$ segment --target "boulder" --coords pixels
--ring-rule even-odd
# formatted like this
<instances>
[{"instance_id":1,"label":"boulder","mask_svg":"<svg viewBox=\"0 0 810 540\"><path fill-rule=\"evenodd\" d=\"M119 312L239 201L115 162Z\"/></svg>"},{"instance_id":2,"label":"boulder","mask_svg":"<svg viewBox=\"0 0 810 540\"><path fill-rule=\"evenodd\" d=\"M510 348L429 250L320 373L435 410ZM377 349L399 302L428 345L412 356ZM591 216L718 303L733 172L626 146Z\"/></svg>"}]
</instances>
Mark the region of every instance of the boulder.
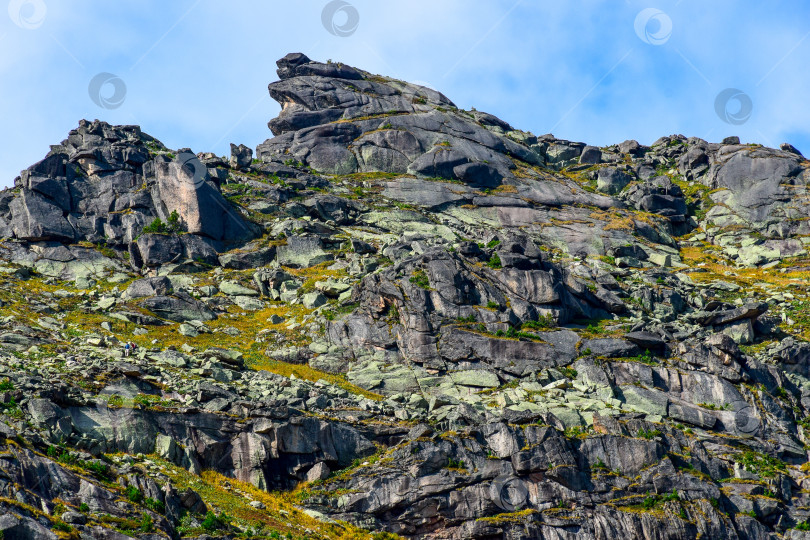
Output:
<instances>
[{"instance_id":1,"label":"boulder","mask_svg":"<svg viewBox=\"0 0 810 540\"><path fill-rule=\"evenodd\" d=\"M318 292L314 292L305 294L301 297L302 303L307 309L314 309L323 305L327 302L326 297L322 294Z\"/></svg>"},{"instance_id":2,"label":"boulder","mask_svg":"<svg viewBox=\"0 0 810 540\"><path fill-rule=\"evenodd\" d=\"M597 180L597 188L600 192L612 195L618 194L634 179L629 175L613 167L606 167L599 170Z\"/></svg>"},{"instance_id":3,"label":"boulder","mask_svg":"<svg viewBox=\"0 0 810 540\"><path fill-rule=\"evenodd\" d=\"M717 311L708 313L698 319L701 324L708 325L722 326L743 319L754 319L765 313L768 309L768 305L765 303L754 304L750 303L737 308Z\"/></svg>"},{"instance_id":4,"label":"boulder","mask_svg":"<svg viewBox=\"0 0 810 540\"><path fill-rule=\"evenodd\" d=\"M253 149L242 144L238 145L231 143L230 148L231 154L229 162L231 168L241 170L249 167L251 164L253 156Z\"/></svg>"},{"instance_id":5,"label":"boulder","mask_svg":"<svg viewBox=\"0 0 810 540\"><path fill-rule=\"evenodd\" d=\"M292 268L307 268L333 259L332 255L324 251L322 242L320 238L311 236L291 236L287 238L287 244L277 247L277 260L280 265Z\"/></svg>"},{"instance_id":6,"label":"boulder","mask_svg":"<svg viewBox=\"0 0 810 540\"><path fill-rule=\"evenodd\" d=\"M597 147L591 146L585 146L583 149L579 159L580 164L596 164L600 163L602 158L602 154L601 150Z\"/></svg>"},{"instance_id":7,"label":"boulder","mask_svg":"<svg viewBox=\"0 0 810 540\"><path fill-rule=\"evenodd\" d=\"M314 465L306 474L306 480L309 482L324 480L331 475L331 471L327 464L323 462L319 462Z\"/></svg>"},{"instance_id":8,"label":"boulder","mask_svg":"<svg viewBox=\"0 0 810 540\"><path fill-rule=\"evenodd\" d=\"M451 380L458 385L480 388L494 388L499 386L500 382L496 374L489 371L481 370L468 370L464 371L452 372L450 375Z\"/></svg>"},{"instance_id":9,"label":"boulder","mask_svg":"<svg viewBox=\"0 0 810 540\"><path fill-rule=\"evenodd\" d=\"M637 155L642 154L645 147L641 146L637 141L633 140L626 140L618 145L618 151L624 154Z\"/></svg>"},{"instance_id":10,"label":"boulder","mask_svg":"<svg viewBox=\"0 0 810 540\"><path fill-rule=\"evenodd\" d=\"M780 149L784 151L789 153L794 154L803 159L804 159L804 157L802 153L796 147L789 143L784 143L780 144Z\"/></svg>"},{"instance_id":11,"label":"boulder","mask_svg":"<svg viewBox=\"0 0 810 540\"><path fill-rule=\"evenodd\" d=\"M253 237L253 231L236 212L228 201L221 195L212 181L206 167L202 165L198 158L189 152L181 152L174 160L156 159L155 164L158 191L162 208L167 217L172 211L177 211L184 229L189 233L202 235L215 240L228 242Z\"/></svg>"},{"instance_id":12,"label":"boulder","mask_svg":"<svg viewBox=\"0 0 810 540\"><path fill-rule=\"evenodd\" d=\"M234 281L226 280L219 283L219 290L224 294L230 296L259 296L259 292L252 288L244 286Z\"/></svg>"},{"instance_id":13,"label":"boulder","mask_svg":"<svg viewBox=\"0 0 810 540\"><path fill-rule=\"evenodd\" d=\"M647 212L659 214L679 223L685 221L686 203L681 189L666 176L656 176L632 187L622 196L638 209Z\"/></svg>"},{"instance_id":14,"label":"boulder","mask_svg":"<svg viewBox=\"0 0 810 540\"><path fill-rule=\"evenodd\" d=\"M14 199L9 205L13 217L10 223L13 234L20 239L32 241L47 240L53 240L63 242L73 242L76 237L76 232L65 217L65 211L42 195L34 191L23 189L19 197Z\"/></svg>"},{"instance_id":15,"label":"boulder","mask_svg":"<svg viewBox=\"0 0 810 540\"><path fill-rule=\"evenodd\" d=\"M133 248L136 249L137 256L132 257L132 261L140 266L154 267L168 263L182 260L185 255L185 249L182 240L177 235L155 234L143 234L138 238L137 242L131 245L129 253L133 254Z\"/></svg>"},{"instance_id":16,"label":"boulder","mask_svg":"<svg viewBox=\"0 0 810 540\"><path fill-rule=\"evenodd\" d=\"M302 202L309 209L309 213L314 217L326 222L330 222L336 225L348 225L353 223L358 214L364 209L363 205L356 202L332 195L318 194Z\"/></svg>"},{"instance_id":17,"label":"boulder","mask_svg":"<svg viewBox=\"0 0 810 540\"><path fill-rule=\"evenodd\" d=\"M707 175L709 185L714 189L727 189L730 197L726 199L726 204L745 221L752 223L763 223L770 216L782 211L783 204L791 198L789 189L782 184L789 184L793 178L802 171L800 157L792 153L764 148L739 146L728 146L720 149L716 159Z\"/></svg>"},{"instance_id":18,"label":"boulder","mask_svg":"<svg viewBox=\"0 0 810 540\"><path fill-rule=\"evenodd\" d=\"M665 342L659 335L646 331L636 331L625 334L624 338L644 349L661 349L665 346Z\"/></svg>"},{"instance_id":19,"label":"boulder","mask_svg":"<svg viewBox=\"0 0 810 540\"><path fill-rule=\"evenodd\" d=\"M676 420L684 422L703 429L712 429L717 422L717 418L708 412L698 407L683 403L670 403L668 409L668 416Z\"/></svg>"},{"instance_id":20,"label":"boulder","mask_svg":"<svg viewBox=\"0 0 810 540\"><path fill-rule=\"evenodd\" d=\"M209 321L217 318L216 314L203 303L196 300L185 292L179 292L171 296L156 296L148 298L141 303L141 306L147 309L159 317L176 322L201 321Z\"/></svg>"},{"instance_id":21,"label":"boulder","mask_svg":"<svg viewBox=\"0 0 810 540\"><path fill-rule=\"evenodd\" d=\"M171 281L164 275L159 277L146 278L133 281L123 294L124 297L133 299L154 296L162 296L172 294L173 288Z\"/></svg>"}]
</instances>

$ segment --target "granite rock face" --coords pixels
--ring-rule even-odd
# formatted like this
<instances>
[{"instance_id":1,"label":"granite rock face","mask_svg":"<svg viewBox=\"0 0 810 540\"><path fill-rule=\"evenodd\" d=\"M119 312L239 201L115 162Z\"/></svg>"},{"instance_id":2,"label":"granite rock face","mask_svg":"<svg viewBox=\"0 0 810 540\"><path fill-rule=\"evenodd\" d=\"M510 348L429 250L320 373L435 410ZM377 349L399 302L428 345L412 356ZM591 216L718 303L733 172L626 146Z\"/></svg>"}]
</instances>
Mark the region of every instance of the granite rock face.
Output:
<instances>
[{"instance_id":1,"label":"granite rock face","mask_svg":"<svg viewBox=\"0 0 810 540\"><path fill-rule=\"evenodd\" d=\"M393 538L649 538L800 539L808 534L810 367L808 161L789 143L773 150L728 137L719 144L673 134L646 145L630 140L604 147L523 132L487 112L461 110L440 92L334 62L321 63L295 52L281 59L269 92L283 108L269 123L273 136L255 149L232 143L229 156L169 149L137 127L84 121L0 196L0 530L2 538Z\"/></svg>"},{"instance_id":2,"label":"granite rock face","mask_svg":"<svg viewBox=\"0 0 810 540\"><path fill-rule=\"evenodd\" d=\"M15 182L16 194L3 205L0 227L8 236L27 242L43 241L104 243L112 248L123 249L132 246L139 251L138 241L145 228L157 219L168 222L173 211L179 214L178 230L195 235L215 248L223 249L225 245L252 238L256 232L220 193L206 166L191 152L183 151L176 155L170 152L157 140L145 134L136 126L111 126L103 122L83 122L59 145L55 145L44 160L26 169ZM173 256L184 256L183 250L178 245L169 247Z\"/></svg>"},{"instance_id":3,"label":"granite rock face","mask_svg":"<svg viewBox=\"0 0 810 540\"><path fill-rule=\"evenodd\" d=\"M282 113L268 124L276 137L258 146L257 154L260 159L289 155L321 172L336 174L363 172L413 173L433 177L456 179L468 184L494 188L515 168L508 156L513 155L534 162L540 162L535 153L505 136L504 127L511 132L511 127L499 121L494 125L502 132L498 134L484 127L489 120L486 116L448 114L442 110L456 109L454 104L442 94L428 88L373 76L365 72L338 64L321 64L297 55L278 61L280 81L269 85L270 95L282 105Z\"/></svg>"}]
</instances>

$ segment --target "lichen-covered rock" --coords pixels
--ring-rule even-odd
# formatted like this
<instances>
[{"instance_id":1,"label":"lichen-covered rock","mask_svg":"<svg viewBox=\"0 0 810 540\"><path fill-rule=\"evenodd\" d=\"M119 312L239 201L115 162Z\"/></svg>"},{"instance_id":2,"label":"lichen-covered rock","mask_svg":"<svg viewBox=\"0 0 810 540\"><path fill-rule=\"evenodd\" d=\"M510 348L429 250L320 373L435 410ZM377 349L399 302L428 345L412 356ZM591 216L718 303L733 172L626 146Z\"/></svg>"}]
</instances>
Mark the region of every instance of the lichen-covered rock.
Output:
<instances>
[{"instance_id":1,"label":"lichen-covered rock","mask_svg":"<svg viewBox=\"0 0 810 540\"><path fill-rule=\"evenodd\" d=\"M299 53L284 56L269 91L283 109L269 124L274 136L256 149L232 145L230 157L170 150L135 127L85 122L0 194L0 534L5 538L195 538L293 535L368 538L391 532L406 538L584 538L753 539L802 538L810 518L806 479L810 388L807 176L810 165L795 148L767 149L729 137L720 144L673 134L644 147L634 140L603 147L524 132L488 113L461 110L439 92L334 62L319 63Z\"/></svg>"},{"instance_id":2,"label":"lichen-covered rock","mask_svg":"<svg viewBox=\"0 0 810 540\"><path fill-rule=\"evenodd\" d=\"M137 126L111 126L104 122L83 122L59 145L55 145L45 159L22 172L16 183L19 192L0 206L0 222L9 235L24 241L52 240L67 243L81 241L95 243L102 242L114 247L124 247L138 241L145 227L160 218L165 224L174 210L179 214L178 227L185 231L219 242L229 243L254 237L257 231L242 218L222 196L202 162L187 150L175 157L157 140L141 132Z\"/></svg>"}]
</instances>

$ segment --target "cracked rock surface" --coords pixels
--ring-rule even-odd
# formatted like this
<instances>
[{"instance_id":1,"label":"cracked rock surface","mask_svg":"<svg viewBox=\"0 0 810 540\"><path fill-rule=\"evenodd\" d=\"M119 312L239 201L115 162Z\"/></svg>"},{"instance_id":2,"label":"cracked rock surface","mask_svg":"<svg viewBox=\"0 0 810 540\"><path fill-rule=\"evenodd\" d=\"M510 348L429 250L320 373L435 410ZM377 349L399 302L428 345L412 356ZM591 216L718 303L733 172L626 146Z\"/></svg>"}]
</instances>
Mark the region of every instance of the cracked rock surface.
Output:
<instances>
[{"instance_id":1,"label":"cracked rock surface","mask_svg":"<svg viewBox=\"0 0 810 540\"><path fill-rule=\"evenodd\" d=\"M646 146L632 140L601 148L522 131L487 113L459 109L442 93L338 63L319 63L297 52L280 59L269 93L283 108L268 124L274 136L256 147L232 143L230 157L167 147L137 127L84 121L0 196L0 538L371 538L493 539L642 538L802 539L810 528L810 343L809 162L788 143L775 150L726 138L721 144L672 134Z\"/></svg>"}]
</instances>

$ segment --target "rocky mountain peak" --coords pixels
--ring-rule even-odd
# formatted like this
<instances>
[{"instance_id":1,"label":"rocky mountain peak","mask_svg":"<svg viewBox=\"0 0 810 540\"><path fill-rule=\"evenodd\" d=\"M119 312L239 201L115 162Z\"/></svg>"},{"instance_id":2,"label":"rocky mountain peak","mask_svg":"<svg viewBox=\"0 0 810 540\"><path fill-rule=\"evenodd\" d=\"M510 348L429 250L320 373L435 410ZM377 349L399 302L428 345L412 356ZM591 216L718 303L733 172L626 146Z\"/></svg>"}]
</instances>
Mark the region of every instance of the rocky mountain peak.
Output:
<instances>
[{"instance_id":1,"label":"rocky mountain peak","mask_svg":"<svg viewBox=\"0 0 810 540\"><path fill-rule=\"evenodd\" d=\"M716 143L675 133L647 145L631 140L602 147L522 131L489 113L462 110L437 91L334 62L320 63L293 52L278 61L278 79L268 88L283 110L268 124L274 136L253 148L231 143L231 156L167 147L137 127L85 121L0 194L0 535L4 538L382 538L698 538L751 539L803 538L808 526L810 379L810 241L810 163L789 143L775 150L729 137Z\"/></svg>"}]
</instances>

